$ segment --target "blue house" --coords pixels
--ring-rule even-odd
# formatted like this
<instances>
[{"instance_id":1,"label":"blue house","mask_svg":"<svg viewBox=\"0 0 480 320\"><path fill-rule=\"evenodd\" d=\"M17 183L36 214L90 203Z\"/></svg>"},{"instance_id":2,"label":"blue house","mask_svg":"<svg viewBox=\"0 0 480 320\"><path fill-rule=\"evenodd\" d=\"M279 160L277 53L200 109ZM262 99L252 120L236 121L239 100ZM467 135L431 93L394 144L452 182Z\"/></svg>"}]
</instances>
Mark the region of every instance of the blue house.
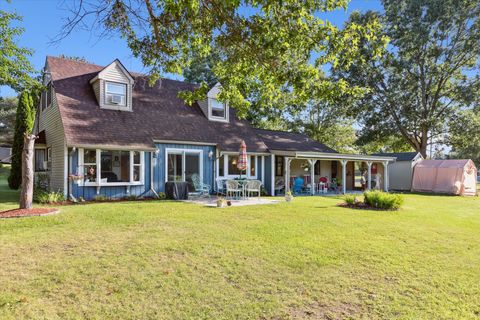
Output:
<instances>
[{"instance_id":1,"label":"blue house","mask_svg":"<svg viewBox=\"0 0 480 320\"><path fill-rule=\"evenodd\" d=\"M342 154L302 134L253 128L249 122L238 118L232 108L216 99L221 88L218 84L209 91L205 99L188 106L178 96L179 92L194 89L196 85L174 80L160 79L151 87L146 76L128 71L118 59L104 66L48 56L46 60L43 79L46 90L41 97L33 132L38 136L35 146L35 170L37 175L43 174L47 177L50 190L63 192L66 196L89 199L102 195L109 198L119 198L127 196L151 196L164 191L166 181L191 181L195 174L214 191L221 180L241 176L262 181L267 194L274 195L290 189L292 177L302 176L306 182L317 186L321 179L340 182L342 192L359 188L357 179L364 169L369 169L368 187L372 187L373 175L383 175L383 189L388 190L388 162L395 161L393 157ZM238 151L242 140L247 144L248 169L242 173L237 169ZM312 194L319 192L319 188L310 188Z\"/></svg>"}]
</instances>

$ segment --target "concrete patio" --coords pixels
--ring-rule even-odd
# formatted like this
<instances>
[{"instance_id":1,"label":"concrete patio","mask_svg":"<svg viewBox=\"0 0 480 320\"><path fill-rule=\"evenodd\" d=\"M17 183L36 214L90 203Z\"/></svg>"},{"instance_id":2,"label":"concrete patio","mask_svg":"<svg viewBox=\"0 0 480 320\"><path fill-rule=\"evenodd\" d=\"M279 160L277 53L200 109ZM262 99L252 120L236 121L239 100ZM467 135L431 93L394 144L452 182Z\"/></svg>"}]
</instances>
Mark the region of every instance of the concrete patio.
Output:
<instances>
[{"instance_id":1,"label":"concrete patio","mask_svg":"<svg viewBox=\"0 0 480 320\"><path fill-rule=\"evenodd\" d=\"M266 205L279 203L285 201L282 199L274 199L264 198L253 197L246 199L225 199L231 202L232 207L244 206L255 205ZM183 202L199 204L204 206L215 207L217 206L216 202L219 198L217 196L213 196L209 198L192 197L192 198L188 200L182 200Z\"/></svg>"}]
</instances>

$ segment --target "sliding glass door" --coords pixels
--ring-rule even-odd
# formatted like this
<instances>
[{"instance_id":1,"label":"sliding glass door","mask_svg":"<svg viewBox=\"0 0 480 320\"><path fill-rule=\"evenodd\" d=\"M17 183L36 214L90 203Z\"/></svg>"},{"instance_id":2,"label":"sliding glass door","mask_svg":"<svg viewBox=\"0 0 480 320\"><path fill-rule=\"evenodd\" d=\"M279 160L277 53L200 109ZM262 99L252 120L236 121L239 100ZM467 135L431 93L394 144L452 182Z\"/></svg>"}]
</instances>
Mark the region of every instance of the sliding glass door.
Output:
<instances>
[{"instance_id":1,"label":"sliding glass door","mask_svg":"<svg viewBox=\"0 0 480 320\"><path fill-rule=\"evenodd\" d=\"M166 153L167 167L167 181L179 181L188 182L191 190L194 190L194 182L199 182L203 181L202 168L202 150L195 150L167 149Z\"/></svg>"}]
</instances>

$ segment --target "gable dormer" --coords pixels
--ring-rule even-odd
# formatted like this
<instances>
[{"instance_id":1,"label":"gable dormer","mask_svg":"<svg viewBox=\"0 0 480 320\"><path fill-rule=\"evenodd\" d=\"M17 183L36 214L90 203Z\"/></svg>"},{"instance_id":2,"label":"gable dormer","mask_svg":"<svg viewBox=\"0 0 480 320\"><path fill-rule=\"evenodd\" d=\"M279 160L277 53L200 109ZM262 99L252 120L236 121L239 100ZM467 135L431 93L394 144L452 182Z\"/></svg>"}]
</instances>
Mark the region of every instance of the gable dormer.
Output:
<instances>
[{"instance_id":1,"label":"gable dormer","mask_svg":"<svg viewBox=\"0 0 480 320\"><path fill-rule=\"evenodd\" d=\"M217 83L214 87L213 86L207 94L207 116L210 121L229 122L229 108L228 103L218 100L217 97L221 90L221 84Z\"/></svg>"},{"instance_id":2,"label":"gable dormer","mask_svg":"<svg viewBox=\"0 0 480 320\"><path fill-rule=\"evenodd\" d=\"M100 71L90 82L94 90L100 108L104 109L124 111L133 111L132 100L132 92L134 81L133 77L131 75L121 63L118 59L117 59Z\"/></svg>"}]
</instances>

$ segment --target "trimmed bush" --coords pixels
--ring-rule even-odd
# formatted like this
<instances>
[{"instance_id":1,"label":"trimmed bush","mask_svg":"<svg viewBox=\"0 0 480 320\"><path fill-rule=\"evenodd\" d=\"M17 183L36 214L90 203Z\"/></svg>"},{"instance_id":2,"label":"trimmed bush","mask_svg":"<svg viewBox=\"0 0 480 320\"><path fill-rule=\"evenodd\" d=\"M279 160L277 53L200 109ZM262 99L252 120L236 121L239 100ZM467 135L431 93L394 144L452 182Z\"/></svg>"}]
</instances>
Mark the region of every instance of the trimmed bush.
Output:
<instances>
[{"instance_id":1,"label":"trimmed bush","mask_svg":"<svg viewBox=\"0 0 480 320\"><path fill-rule=\"evenodd\" d=\"M376 208L386 210L395 210L400 208L404 202L403 198L399 195L395 194L391 194L374 190L376 191L368 191L364 192L364 201L366 205Z\"/></svg>"},{"instance_id":2,"label":"trimmed bush","mask_svg":"<svg viewBox=\"0 0 480 320\"><path fill-rule=\"evenodd\" d=\"M356 196L352 195L345 195L344 200L346 204L352 206L356 204L357 202Z\"/></svg>"},{"instance_id":3,"label":"trimmed bush","mask_svg":"<svg viewBox=\"0 0 480 320\"><path fill-rule=\"evenodd\" d=\"M35 193L34 194L34 201L43 204L57 203L65 201L65 198L62 192L49 192L41 190L40 190Z\"/></svg>"}]
</instances>

